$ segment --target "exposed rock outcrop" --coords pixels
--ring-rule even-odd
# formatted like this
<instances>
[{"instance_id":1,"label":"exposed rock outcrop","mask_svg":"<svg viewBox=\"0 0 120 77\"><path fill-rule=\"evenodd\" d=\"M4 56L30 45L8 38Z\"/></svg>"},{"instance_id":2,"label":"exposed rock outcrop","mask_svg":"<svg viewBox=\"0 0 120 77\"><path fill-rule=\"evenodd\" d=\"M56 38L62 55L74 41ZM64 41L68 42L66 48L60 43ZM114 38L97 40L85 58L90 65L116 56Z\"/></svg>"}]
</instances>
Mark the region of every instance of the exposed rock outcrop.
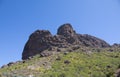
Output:
<instances>
[{"instance_id":1,"label":"exposed rock outcrop","mask_svg":"<svg viewBox=\"0 0 120 77\"><path fill-rule=\"evenodd\" d=\"M80 44L80 42L76 33L73 29L71 24L64 24L58 28L57 36L58 35L64 37L66 42L70 44ZM60 39L61 39L61 38L60 37Z\"/></svg>"},{"instance_id":2,"label":"exposed rock outcrop","mask_svg":"<svg viewBox=\"0 0 120 77\"><path fill-rule=\"evenodd\" d=\"M58 30L57 35L61 35L65 37L74 36L76 34L71 25L72 24L64 24L58 28Z\"/></svg>"},{"instance_id":3,"label":"exposed rock outcrop","mask_svg":"<svg viewBox=\"0 0 120 77\"><path fill-rule=\"evenodd\" d=\"M38 30L31 34L28 41L27 42L24 48L22 55L22 59L25 60L23 59L28 59L28 58L37 54L39 54L43 56L44 56L52 54L49 52L53 51L57 51L59 47L59 49L60 51L60 48L64 48L73 47L73 49L75 45L76 45L80 46L78 48L81 46L94 47L109 47L110 45L104 41L100 39L93 36L92 36L85 34L78 34L73 30L72 25L67 23L68 24L64 24L58 28L58 30L57 35L53 36L51 34L48 30ZM56 47L58 48L55 48Z\"/></svg>"},{"instance_id":4,"label":"exposed rock outcrop","mask_svg":"<svg viewBox=\"0 0 120 77\"><path fill-rule=\"evenodd\" d=\"M39 54L43 51L49 48L50 46L50 42L52 38L52 36L50 32L46 30L38 30L36 31L30 35L29 39L24 48L24 50L22 54L22 59L27 59L29 57L33 56L37 54Z\"/></svg>"},{"instance_id":5,"label":"exposed rock outcrop","mask_svg":"<svg viewBox=\"0 0 120 77\"><path fill-rule=\"evenodd\" d=\"M115 43L111 46L114 47L120 47L120 44Z\"/></svg>"},{"instance_id":6,"label":"exposed rock outcrop","mask_svg":"<svg viewBox=\"0 0 120 77\"><path fill-rule=\"evenodd\" d=\"M82 34L78 34L79 41L83 44L82 45L86 46L95 47L104 47L102 48L107 47L111 46L103 40L102 40L98 38L87 34L83 34L82 36Z\"/></svg>"}]
</instances>

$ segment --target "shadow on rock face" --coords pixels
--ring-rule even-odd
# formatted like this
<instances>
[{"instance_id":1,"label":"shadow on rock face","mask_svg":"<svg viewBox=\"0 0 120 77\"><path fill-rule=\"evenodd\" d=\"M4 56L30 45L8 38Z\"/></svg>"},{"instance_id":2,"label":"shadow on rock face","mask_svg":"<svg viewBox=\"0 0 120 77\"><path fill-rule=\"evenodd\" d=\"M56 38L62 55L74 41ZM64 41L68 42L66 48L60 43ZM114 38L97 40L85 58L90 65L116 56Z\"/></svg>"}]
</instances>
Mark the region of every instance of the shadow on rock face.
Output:
<instances>
[{"instance_id":1,"label":"shadow on rock face","mask_svg":"<svg viewBox=\"0 0 120 77\"><path fill-rule=\"evenodd\" d=\"M29 57L34 56L37 54L41 54L44 51L44 55L48 55L47 51L46 53L45 50L46 50L50 51L48 52L54 51L52 50L54 46L55 47L59 48L60 51L60 48L69 48L67 47L78 45L80 48L80 46L95 47L109 47L110 45L104 41L100 39L93 36L92 36L85 34L77 34L74 30L71 24L67 23L68 24L64 24L59 27L57 33L57 35L53 36L52 35L48 30L37 30L31 34L26 44L25 45L22 55L22 59L25 60L23 59L28 59ZM59 50L55 49L57 50L53 50L57 52ZM49 54L51 54L50 52Z\"/></svg>"}]
</instances>

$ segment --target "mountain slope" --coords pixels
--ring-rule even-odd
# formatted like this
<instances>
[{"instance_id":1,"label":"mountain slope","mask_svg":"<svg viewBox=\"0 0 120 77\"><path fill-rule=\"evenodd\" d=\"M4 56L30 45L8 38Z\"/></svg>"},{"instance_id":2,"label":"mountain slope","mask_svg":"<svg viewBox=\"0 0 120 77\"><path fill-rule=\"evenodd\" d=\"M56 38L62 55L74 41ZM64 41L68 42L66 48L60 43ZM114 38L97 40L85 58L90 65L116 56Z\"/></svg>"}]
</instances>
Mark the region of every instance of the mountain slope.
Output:
<instances>
[{"instance_id":1,"label":"mountain slope","mask_svg":"<svg viewBox=\"0 0 120 77\"><path fill-rule=\"evenodd\" d=\"M111 49L107 48L105 49L89 48L85 48L90 51L86 52L81 49L79 49L73 52L63 52L57 53L54 55L53 55L46 57L40 57L40 55L37 55L32 58L28 60L26 60L9 65L11 66L5 67L0 69L0 73L1 77L115 77L116 74L117 76L117 72L116 72L120 67L120 63L119 59L120 57L120 53L118 52L112 52L108 51ZM115 51L114 49L113 51Z\"/></svg>"}]
</instances>

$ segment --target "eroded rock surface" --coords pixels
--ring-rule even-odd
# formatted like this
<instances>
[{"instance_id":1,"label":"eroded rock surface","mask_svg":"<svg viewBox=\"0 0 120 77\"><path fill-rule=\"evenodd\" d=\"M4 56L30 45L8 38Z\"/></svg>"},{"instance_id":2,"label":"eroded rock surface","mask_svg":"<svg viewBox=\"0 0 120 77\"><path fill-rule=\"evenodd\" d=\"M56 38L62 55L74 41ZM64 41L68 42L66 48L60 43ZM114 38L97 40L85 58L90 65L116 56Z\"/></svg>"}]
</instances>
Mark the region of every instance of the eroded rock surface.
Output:
<instances>
[{"instance_id":1,"label":"eroded rock surface","mask_svg":"<svg viewBox=\"0 0 120 77\"><path fill-rule=\"evenodd\" d=\"M53 36L48 30L37 30L31 34L26 44L25 45L22 55L22 59L25 60L23 59L28 59L28 58L37 54L48 56L52 54L52 51L58 51L58 48L60 52L61 50L61 48L66 48L73 47L77 45L79 49L80 46L95 47L109 47L110 45L104 41L100 39L90 35L86 34L77 34L72 27L72 25L68 23L66 24L61 25L58 29L57 35Z\"/></svg>"}]
</instances>

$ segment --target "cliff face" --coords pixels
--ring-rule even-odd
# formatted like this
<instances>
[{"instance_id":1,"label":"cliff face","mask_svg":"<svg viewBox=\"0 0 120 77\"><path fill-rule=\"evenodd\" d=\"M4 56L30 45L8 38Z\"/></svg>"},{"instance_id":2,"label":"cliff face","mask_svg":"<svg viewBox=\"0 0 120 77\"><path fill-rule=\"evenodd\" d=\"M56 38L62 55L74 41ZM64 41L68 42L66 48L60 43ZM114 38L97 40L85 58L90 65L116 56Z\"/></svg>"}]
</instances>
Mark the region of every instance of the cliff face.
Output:
<instances>
[{"instance_id":1,"label":"cliff face","mask_svg":"<svg viewBox=\"0 0 120 77\"><path fill-rule=\"evenodd\" d=\"M80 47L80 46L95 47L101 48L104 47L109 47L110 45L104 41L100 39L90 35L84 34L77 34L72 27L72 25L70 24L65 24L61 25L58 29L57 35L53 36L52 36L50 32L46 30L38 30L31 34L25 46L22 54L22 58L23 60L33 56L37 54L44 55L42 56L46 55L50 55L52 53L48 53L50 52L54 49L55 52L56 50L53 48L67 48L71 46L75 46L76 45ZM47 50L49 51L46 51Z\"/></svg>"}]
</instances>

